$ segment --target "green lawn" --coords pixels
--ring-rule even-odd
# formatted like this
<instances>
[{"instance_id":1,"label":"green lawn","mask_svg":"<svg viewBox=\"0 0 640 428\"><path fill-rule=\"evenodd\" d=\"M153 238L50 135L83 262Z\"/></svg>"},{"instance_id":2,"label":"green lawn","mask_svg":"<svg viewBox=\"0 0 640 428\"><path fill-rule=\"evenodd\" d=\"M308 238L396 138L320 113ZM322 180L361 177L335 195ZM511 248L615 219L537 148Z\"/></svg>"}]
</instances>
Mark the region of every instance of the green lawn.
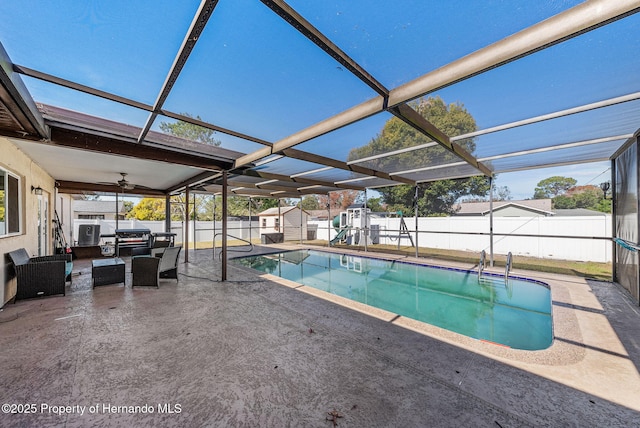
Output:
<instances>
[{"instance_id":1,"label":"green lawn","mask_svg":"<svg viewBox=\"0 0 640 428\"><path fill-rule=\"evenodd\" d=\"M611 263L584 262L517 256L513 256L513 268L520 269L562 274L609 281L612 277ZM479 253L463 251L428 248L420 248L418 256L436 259L478 264L479 259ZM368 251L375 252L382 252L392 254L401 254L411 256L415 255L415 247L402 247L398 250L397 245L383 245L377 244L368 246ZM505 267L506 255L494 255L494 266ZM306 244L327 247L327 241L307 241ZM338 244L335 248L364 248Z\"/></svg>"}]
</instances>

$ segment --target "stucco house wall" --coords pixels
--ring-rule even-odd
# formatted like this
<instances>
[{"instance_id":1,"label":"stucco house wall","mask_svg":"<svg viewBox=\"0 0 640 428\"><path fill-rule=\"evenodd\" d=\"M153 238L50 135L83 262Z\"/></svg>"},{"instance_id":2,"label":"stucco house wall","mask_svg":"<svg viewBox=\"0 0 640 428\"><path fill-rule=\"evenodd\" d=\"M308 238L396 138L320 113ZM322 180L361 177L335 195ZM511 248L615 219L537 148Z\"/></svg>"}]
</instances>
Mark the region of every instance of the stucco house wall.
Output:
<instances>
[{"instance_id":1,"label":"stucco house wall","mask_svg":"<svg viewBox=\"0 0 640 428\"><path fill-rule=\"evenodd\" d=\"M38 227L37 212L38 197L31 190L31 186L43 188L43 197L48 198L51 213L53 214L55 189L54 179L6 138L0 136L0 166L18 176L20 180L21 230L17 235L0 237L0 269L3 274L0 289L0 302L2 306L14 297L16 293L16 279L8 279L7 253L14 250L24 247L30 255L36 255L38 251ZM49 240L47 244L48 254L52 254L52 233L49 233ZM52 230L51 214L47 226L48 230Z\"/></svg>"}]
</instances>

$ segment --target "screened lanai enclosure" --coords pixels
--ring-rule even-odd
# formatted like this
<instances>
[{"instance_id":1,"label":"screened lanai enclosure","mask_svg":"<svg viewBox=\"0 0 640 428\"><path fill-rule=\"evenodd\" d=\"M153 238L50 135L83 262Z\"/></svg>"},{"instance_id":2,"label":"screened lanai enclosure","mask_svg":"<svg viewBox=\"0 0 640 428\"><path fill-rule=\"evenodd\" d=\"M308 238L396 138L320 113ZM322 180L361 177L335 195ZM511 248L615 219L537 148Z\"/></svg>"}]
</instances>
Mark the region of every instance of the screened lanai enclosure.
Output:
<instances>
[{"instance_id":1,"label":"screened lanai enclosure","mask_svg":"<svg viewBox=\"0 0 640 428\"><path fill-rule=\"evenodd\" d=\"M1 84L0 132L55 179L58 193L98 192L168 197L181 192L295 199L349 189L362 191L400 185L419 186L438 180L484 176L488 179L503 173L564 165L611 161L614 216L611 236L605 236L613 254L614 278L638 300L639 296L637 142L640 120L639 0L490 1L314 2L295 0L207 0L168 2L5 2L0 6ZM437 126L423 114L425 106L440 102L444 109L469 112L464 122ZM133 185L131 189L116 185L122 172ZM490 241L492 230L486 230L485 243ZM393 133L401 124L407 131Z\"/></svg>"}]
</instances>

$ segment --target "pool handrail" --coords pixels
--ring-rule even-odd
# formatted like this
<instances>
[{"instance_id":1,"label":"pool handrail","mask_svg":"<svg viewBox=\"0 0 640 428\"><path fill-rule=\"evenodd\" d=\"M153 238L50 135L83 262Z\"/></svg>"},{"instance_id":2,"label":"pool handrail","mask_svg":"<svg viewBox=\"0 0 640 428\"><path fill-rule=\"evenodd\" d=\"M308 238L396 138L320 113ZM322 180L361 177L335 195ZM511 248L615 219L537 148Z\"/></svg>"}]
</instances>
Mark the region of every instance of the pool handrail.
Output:
<instances>
[{"instance_id":1,"label":"pool handrail","mask_svg":"<svg viewBox=\"0 0 640 428\"><path fill-rule=\"evenodd\" d=\"M227 236L240 241L245 242L249 245L249 249L247 250L241 250L227 247L227 251L244 252L252 252L254 247L252 242L248 240L229 234L227 234ZM215 258L215 252L216 248L215 241L216 237L223 234L222 232L219 232L213 235L213 252ZM222 258L222 250L219 255L220 258Z\"/></svg>"},{"instance_id":2,"label":"pool handrail","mask_svg":"<svg viewBox=\"0 0 640 428\"><path fill-rule=\"evenodd\" d=\"M505 266L505 276L504 274L505 279L505 283L507 283L509 274L510 270L511 272L512 264L512 259L513 257L511 252L508 252L506 261Z\"/></svg>"},{"instance_id":3,"label":"pool handrail","mask_svg":"<svg viewBox=\"0 0 640 428\"><path fill-rule=\"evenodd\" d=\"M480 259L478 265L478 281L480 281L482 274L486 264L486 254L485 250L482 250L480 254Z\"/></svg>"}]
</instances>

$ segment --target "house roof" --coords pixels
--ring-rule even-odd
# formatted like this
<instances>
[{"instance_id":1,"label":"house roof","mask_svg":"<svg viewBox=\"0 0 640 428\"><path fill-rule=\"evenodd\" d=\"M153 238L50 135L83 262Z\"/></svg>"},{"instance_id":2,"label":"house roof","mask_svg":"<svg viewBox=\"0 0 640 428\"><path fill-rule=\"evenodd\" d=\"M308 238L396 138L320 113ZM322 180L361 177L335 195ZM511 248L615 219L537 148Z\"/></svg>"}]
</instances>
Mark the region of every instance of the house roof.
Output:
<instances>
[{"instance_id":1,"label":"house roof","mask_svg":"<svg viewBox=\"0 0 640 428\"><path fill-rule=\"evenodd\" d=\"M502 201L493 201L493 212L510 206L517 207L542 213L543 214L549 215L553 214L552 207L552 199L534 199L530 200ZM457 205L456 215L483 215L489 213L490 209L490 202L463 202Z\"/></svg>"},{"instance_id":2,"label":"house roof","mask_svg":"<svg viewBox=\"0 0 640 428\"><path fill-rule=\"evenodd\" d=\"M73 208L74 212L93 213L111 213L115 214L115 201L86 200L74 200L73 204ZM118 213L122 213L124 209L124 205L123 201L118 201Z\"/></svg>"}]
</instances>

